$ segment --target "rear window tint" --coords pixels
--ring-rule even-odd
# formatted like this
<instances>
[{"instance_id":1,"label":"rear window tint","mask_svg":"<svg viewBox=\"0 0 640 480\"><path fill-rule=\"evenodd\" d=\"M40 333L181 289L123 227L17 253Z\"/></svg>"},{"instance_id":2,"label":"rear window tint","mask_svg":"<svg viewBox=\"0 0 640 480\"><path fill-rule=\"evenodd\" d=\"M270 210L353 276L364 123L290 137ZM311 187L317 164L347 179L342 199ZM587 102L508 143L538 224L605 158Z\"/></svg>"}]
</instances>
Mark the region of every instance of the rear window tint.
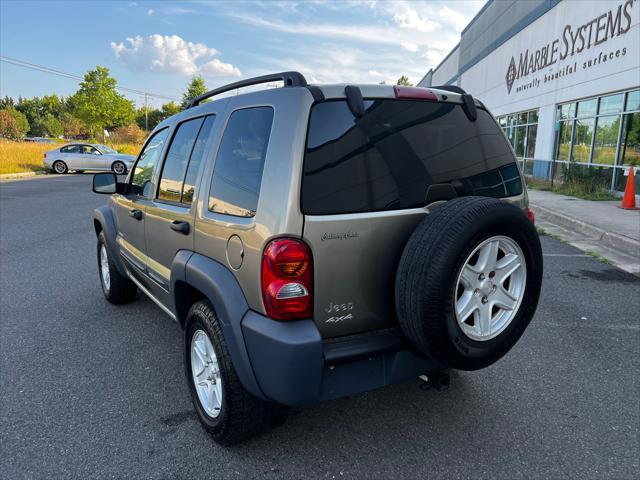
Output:
<instances>
[{"instance_id":1,"label":"rear window tint","mask_svg":"<svg viewBox=\"0 0 640 480\"><path fill-rule=\"evenodd\" d=\"M356 120L345 101L332 101L317 104L312 108L305 157L301 207L304 214L333 214L377 211L420 207L425 204L427 188L437 183L452 183L460 195L480 195L500 198L509 195L516 195L522 192L522 184L512 151L502 132L489 113L479 108L476 122L470 122L459 104L382 99L365 101L366 114Z\"/></svg>"}]
</instances>

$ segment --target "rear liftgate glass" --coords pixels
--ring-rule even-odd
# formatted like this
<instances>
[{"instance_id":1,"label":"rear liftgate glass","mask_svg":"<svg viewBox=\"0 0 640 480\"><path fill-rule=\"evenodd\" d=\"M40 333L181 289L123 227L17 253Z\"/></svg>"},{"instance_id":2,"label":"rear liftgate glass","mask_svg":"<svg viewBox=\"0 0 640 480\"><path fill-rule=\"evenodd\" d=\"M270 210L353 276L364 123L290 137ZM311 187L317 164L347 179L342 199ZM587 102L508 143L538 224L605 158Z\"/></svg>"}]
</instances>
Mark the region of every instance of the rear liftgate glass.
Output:
<instances>
[{"instance_id":1,"label":"rear liftgate glass","mask_svg":"<svg viewBox=\"0 0 640 480\"><path fill-rule=\"evenodd\" d=\"M396 325L393 294L395 271L406 240L424 214L423 210L412 210L426 205L429 187L443 185L459 196L478 195L498 198L522 194L523 186L514 156L501 130L488 112L478 107L476 121L471 121L460 104L436 102L426 98L422 100L410 99L386 99L364 100L364 110L355 115L345 100L329 101L316 104L311 111L304 165L300 208L305 215L304 239L312 248L315 262L313 316L323 337L333 337Z\"/></svg>"}]
</instances>

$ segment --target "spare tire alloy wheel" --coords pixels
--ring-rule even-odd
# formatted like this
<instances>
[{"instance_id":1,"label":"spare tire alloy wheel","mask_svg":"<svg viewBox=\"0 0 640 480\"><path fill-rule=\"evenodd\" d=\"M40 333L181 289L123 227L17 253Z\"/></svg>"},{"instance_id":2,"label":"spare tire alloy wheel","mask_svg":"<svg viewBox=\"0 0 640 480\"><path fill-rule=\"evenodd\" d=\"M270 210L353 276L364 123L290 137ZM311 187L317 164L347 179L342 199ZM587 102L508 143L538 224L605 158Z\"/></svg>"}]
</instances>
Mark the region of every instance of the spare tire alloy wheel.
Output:
<instances>
[{"instance_id":1,"label":"spare tire alloy wheel","mask_svg":"<svg viewBox=\"0 0 640 480\"><path fill-rule=\"evenodd\" d=\"M465 261L458 275L455 294L455 312L459 327L470 338L477 341L486 341L495 337L507 328L517 312L525 292L526 282L526 262L522 250L513 239L503 236L494 236L487 239L477 246Z\"/></svg>"},{"instance_id":2,"label":"spare tire alloy wheel","mask_svg":"<svg viewBox=\"0 0 640 480\"><path fill-rule=\"evenodd\" d=\"M191 371L195 388L199 402L204 411L212 418L218 417L222 404L222 379L217 357L215 353L214 348L207 334L202 330L197 330L193 335L191 341Z\"/></svg>"},{"instance_id":3,"label":"spare tire alloy wheel","mask_svg":"<svg viewBox=\"0 0 640 480\"><path fill-rule=\"evenodd\" d=\"M405 335L420 354L431 358L443 366L466 370L475 370L489 366L507 353L522 335L535 314L542 282L543 256L537 231L520 207L506 201L489 198L469 196L453 199L437 207L418 224L406 244L397 270L395 287L396 309L399 323Z\"/></svg>"}]
</instances>

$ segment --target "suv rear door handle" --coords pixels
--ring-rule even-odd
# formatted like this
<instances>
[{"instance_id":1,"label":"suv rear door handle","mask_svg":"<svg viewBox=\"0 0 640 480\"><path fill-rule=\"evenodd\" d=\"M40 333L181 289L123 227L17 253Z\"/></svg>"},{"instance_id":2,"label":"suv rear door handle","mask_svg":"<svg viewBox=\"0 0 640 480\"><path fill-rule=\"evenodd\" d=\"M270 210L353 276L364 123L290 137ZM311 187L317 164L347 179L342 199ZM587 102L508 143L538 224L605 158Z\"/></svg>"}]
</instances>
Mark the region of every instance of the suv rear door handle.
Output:
<instances>
[{"instance_id":1,"label":"suv rear door handle","mask_svg":"<svg viewBox=\"0 0 640 480\"><path fill-rule=\"evenodd\" d=\"M134 210L130 210L129 215L136 220L138 220L138 221L142 220L142 211L137 209L132 209Z\"/></svg>"},{"instance_id":2,"label":"suv rear door handle","mask_svg":"<svg viewBox=\"0 0 640 480\"><path fill-rule=\"evenodd\" d=\"M181 233L185 235L188 235L190 231L190 225L188 222L184 221L176 221L178 220L171 222L171 229L177 232Z\"/></svg>"}]
</instances>

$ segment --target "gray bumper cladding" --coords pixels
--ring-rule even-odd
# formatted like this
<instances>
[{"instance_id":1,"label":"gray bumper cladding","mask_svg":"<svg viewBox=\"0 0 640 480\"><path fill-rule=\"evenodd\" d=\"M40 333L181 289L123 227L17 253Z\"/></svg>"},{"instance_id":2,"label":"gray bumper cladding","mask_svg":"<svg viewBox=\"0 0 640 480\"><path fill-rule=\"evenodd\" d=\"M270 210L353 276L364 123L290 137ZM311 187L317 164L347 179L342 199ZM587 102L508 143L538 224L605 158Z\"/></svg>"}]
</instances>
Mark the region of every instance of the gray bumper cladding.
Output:
<instances>
[{"instance_id":1,"label":"gray bumper cladding","mask_svg":"<svg viewBox=\"0 0 640 480\"><path fill-rule=\"evenodd\" d=\"M436 362L418 355L407 349L403 341L373 342L371 334L350 337L341 349L346 353L333 360L333 355L327 355L330 350L330 342L323 342L313 320L285 322L274 321L250 310L242 320L242 331L253 371L260 388L268 399L290 406L297 406L345 396L362 392L407 380L441 367Z\"/></svg>"}]
</instances>

